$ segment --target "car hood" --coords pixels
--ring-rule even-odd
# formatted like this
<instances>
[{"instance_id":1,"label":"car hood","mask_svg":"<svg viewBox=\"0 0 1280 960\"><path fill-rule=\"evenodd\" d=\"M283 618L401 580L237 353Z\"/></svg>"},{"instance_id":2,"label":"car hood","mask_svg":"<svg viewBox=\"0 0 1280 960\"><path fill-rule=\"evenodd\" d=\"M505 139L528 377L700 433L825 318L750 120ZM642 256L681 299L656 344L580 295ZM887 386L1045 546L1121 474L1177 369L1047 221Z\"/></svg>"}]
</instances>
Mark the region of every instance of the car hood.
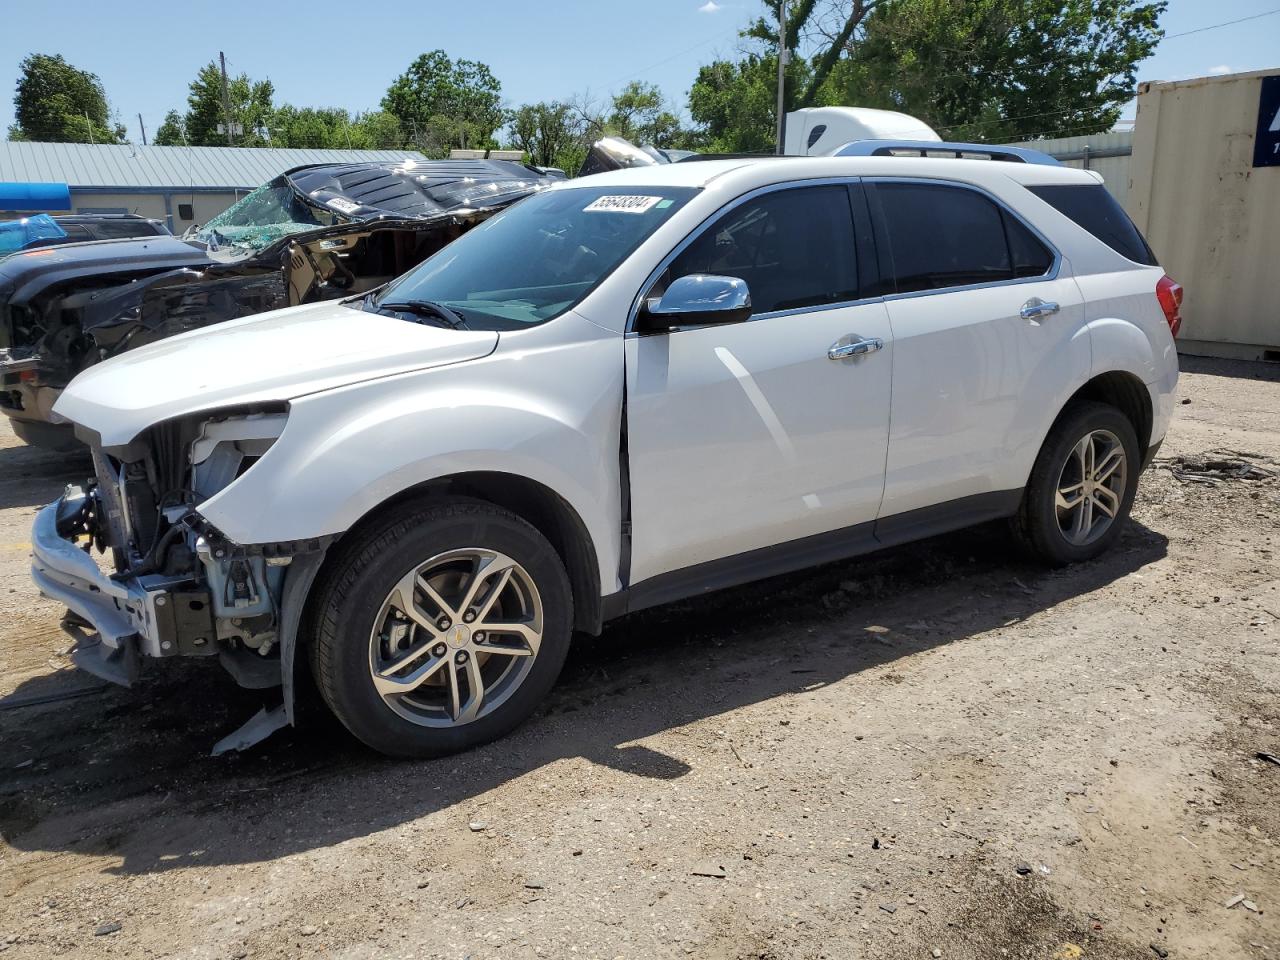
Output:
<instances>
[{"instance_id":1,"label":"car hood","mask_svg":"<svg viewBox=\"0 0 1280 960\"><path fill-rule=\"evenodd\" d=\"M126 443L152 425L176 417L233 406L281 401L367 380L480 358L492 353L499 341L497 332L457 330L420 324L331 302L284 309L224 323L154 343L88 368L71 382L54 406L55 415L97 432L104 447Z\"/></svg>"}]
</instances>

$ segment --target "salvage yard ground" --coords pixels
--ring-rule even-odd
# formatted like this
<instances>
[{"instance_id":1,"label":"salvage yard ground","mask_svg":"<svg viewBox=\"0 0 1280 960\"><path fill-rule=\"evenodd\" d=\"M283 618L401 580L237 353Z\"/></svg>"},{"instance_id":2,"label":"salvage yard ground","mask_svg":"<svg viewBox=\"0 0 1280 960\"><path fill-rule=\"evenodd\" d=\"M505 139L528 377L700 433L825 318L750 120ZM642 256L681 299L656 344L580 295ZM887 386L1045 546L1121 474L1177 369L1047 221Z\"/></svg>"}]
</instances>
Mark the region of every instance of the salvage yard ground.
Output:
<instances>
[{"instance_id":1,"label":"salvage yard ground","mask_svg":"<svg viewBox=\"0 0 1280 960\"><path fill-rule=\"evenodd\" d=\"M248 754L212 760L208 748L263 703L209 665L175 664L129 692L68 670L56 605L36 597L27 577L27 533L34 510L88 470L88 461L32 450L0 434L0 697L0 834L0 950L10 956L592 958L1280 958L1280 763L1280 670L1280 479L1213 469L1174 477L1169 459L1247 459L1267 471L1280 468L1280 368L1187 358L1175 422L1156 469L1144 475L1131 527L1114 551L1092 564L1053 572L1019 561L998 529L965 533L635 616L578 645L546 709L509 738L468 754L417 764L374 757L331 725L279 734Z\"/></svg>"}]
</instances>

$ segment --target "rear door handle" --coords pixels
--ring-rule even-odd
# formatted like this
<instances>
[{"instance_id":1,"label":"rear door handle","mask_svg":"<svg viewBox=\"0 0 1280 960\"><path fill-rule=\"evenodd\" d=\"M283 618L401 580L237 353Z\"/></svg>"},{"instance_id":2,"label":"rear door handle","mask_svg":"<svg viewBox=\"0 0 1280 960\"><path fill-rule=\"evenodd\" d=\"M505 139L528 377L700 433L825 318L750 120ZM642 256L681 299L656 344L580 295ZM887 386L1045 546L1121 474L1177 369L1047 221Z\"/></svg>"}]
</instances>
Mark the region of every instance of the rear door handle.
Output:
<instances>
[{"instance_id":1,"label":"rear door handle","mask_svg":"<svg viewBox=\"0 0 1280 960\"><path fill-rule=\"evenodd\" d=\"M1055 314L1060 311L1059 303L1045 301L1038 298L1032 298L1023 305L1020 311L1021 318L1030 320L1037 319Z\"/></svg>"},{"instance_id":2,"label":"rear door handle","mask_svg":"<svg viewBox=\"0 0 1280 960\"><path fill-rule=\"evenodd\" d=\"M841 360L868 354L880 350L884 345L883 339L874 337L866 338L860 337L847 342L838 341L829 348L827 355L830 360Z\"/></svg>"}]
</instances>

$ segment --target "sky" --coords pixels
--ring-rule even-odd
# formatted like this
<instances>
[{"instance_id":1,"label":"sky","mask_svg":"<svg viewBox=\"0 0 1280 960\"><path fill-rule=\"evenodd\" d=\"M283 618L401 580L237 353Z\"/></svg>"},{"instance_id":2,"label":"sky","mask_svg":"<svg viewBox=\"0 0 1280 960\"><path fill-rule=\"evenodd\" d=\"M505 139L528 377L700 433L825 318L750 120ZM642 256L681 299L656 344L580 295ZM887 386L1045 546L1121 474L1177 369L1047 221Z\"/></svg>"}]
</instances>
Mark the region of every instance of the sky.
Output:
<instances>
[{"instance_id":1,"label":"sky","mask_svg":"<svg viewBox=\"0 0 1280 960\"><path fill-rule=\"evenodd\" d=\"M226 52L229 72L273 81L276 104L344 107L354 112L375 108L389 84L421 53L441 47L452 57L484 61L494 70L509 106L588 93L601 99L635 79L656 83L681 114L699 66L738 51L738 31L763 9L759 0L518 0L360 2L240 0L177 4L169 0L0 0L0 91L0 135L13 121L12 95L22 58L32 52L62 54L71 64L98 74L131 140L141 141L138 113L151 136L169 109L184 110L187 85L201 65ZM1280 67L1280 0L1171 0L1162 24L1169 35L1139 70L1139 80L1161 80ZM1181 36L1177 34L1274 10L1274 15Z\"/></svg>"}]
</instances>

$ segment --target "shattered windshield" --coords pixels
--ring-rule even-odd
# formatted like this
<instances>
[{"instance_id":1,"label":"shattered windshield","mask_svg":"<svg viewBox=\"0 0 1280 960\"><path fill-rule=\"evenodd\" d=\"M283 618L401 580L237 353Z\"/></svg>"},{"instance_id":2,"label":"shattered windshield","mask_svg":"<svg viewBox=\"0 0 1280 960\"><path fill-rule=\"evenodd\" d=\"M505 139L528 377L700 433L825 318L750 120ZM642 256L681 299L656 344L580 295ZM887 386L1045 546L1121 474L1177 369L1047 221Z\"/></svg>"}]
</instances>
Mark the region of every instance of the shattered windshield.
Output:
<instances>
[{"instance_id":1,"label":"shattered windshield","mask_svg":"<svg viewBox=\"0 0 1280 960\"><path fill-rule=\"evenodd\" d=\"M555 189L533 195L475 227L384 289L365 309L395 310L396 305L421 306L437 314L441 305L470 329L514 330L549 320L574 306L696 192L691 188L614 186Z\"/></svg>"},{"instance_id":2,"label":"shattered windshield","mask_svg":"<svg viewBox=\"0 0 1280 960\"><path fill-rule=\"evenodd\" d=\"M212 218L197 232L196 237L215 250L225 247L237 248L247 252L259 251L282 237L346 222L337 214L305 202L282 176L253 191L220 214Z\"/></svg>"}]
</instances>

